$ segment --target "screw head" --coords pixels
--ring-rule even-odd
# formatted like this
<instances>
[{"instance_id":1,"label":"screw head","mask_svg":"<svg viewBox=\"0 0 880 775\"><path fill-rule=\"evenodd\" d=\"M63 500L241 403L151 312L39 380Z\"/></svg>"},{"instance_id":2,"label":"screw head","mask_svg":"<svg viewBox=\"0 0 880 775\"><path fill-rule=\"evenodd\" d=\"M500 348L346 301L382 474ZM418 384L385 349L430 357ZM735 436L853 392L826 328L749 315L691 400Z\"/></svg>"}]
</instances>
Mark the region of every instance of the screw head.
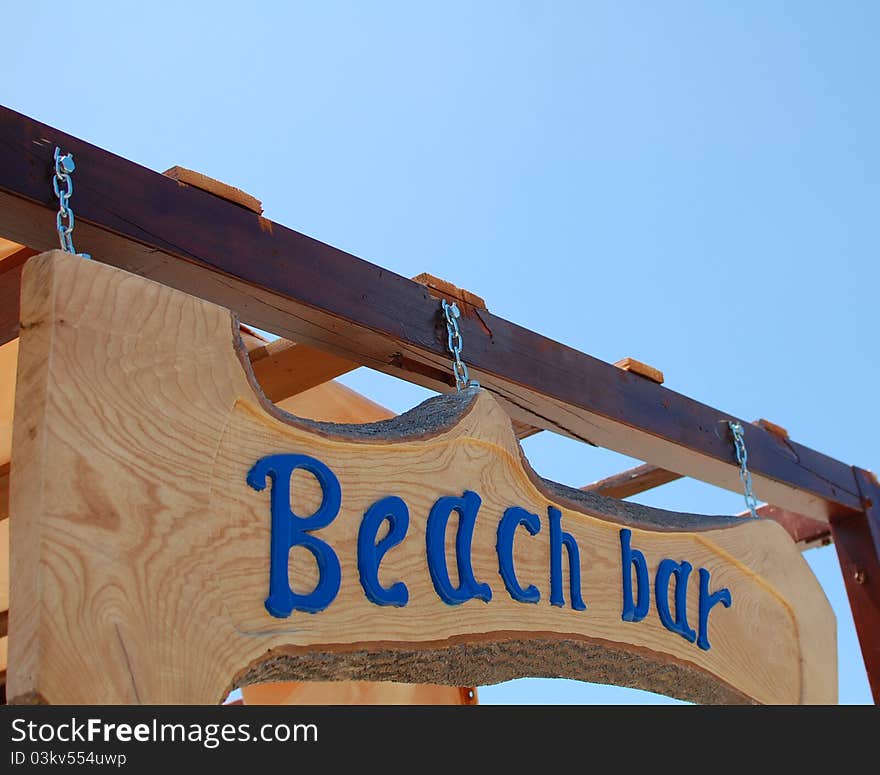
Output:
<instances>
[{"instance_id":1,"label":"screw head","mask_svg":"<svg viewBox=\"0 0 880 775\"><path fill-rule=\"evenodd\" d=\"M859 569L853 573L853 578L856 584L863 585L866 581L866 575L864 571Z\"/></svg>"}]
</instances>

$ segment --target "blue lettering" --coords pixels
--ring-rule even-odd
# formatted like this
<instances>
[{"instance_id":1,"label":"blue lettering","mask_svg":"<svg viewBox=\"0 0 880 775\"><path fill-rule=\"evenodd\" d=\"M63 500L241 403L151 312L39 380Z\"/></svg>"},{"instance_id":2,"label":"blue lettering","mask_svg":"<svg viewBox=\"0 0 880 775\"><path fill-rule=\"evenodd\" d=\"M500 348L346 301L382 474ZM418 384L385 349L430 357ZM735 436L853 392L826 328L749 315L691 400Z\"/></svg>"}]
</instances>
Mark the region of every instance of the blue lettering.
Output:
<instances>
[{"instance_id":1,"label":"blue lettering","mask_svg":"<svg viewBox=\"0 0 880 775\"><path fill-rule=\"evenodd\" d=\"M730 591L725 587L711 594L709 592L710 572L703 568L699 569L700 584L699 607L699 635L697 644L700 649L709 650L710 646L708 638L708 620L710 611L716 604L721 603L725 608L729 608L732 603Z\"/></svg>"},{"instance_id":2,"label":"blue lettering","mask_svg":"<svg viewBox=\"0 0 880 775\"><path fill-rule=\"evenodd\" d=\"M472 565L471 547L475 523L481 503L480 495L471 491L465 491L461 497L445 496L438 499L432 507L427 520L426 531L426 546L428 566L435 589L442 600L450 605L457 605L474 598L489 602L492 596L492 591L488 584L476 582ZM454 587L450 580L445 550L445 538L449 519L453 510L459 513L459 522L456 537L456 558L460 586Z\"/></svg>"},{"instance_id":3,"label":"blue lettering","mask_svg":"<svg viewBox=\"0 0 880 775\"><path fill-rule=\"evenodd\" d=\"M513 560L513 547L516 528L520 525L524 525L531 536L535 536L540 530L540 522L538 516L520 507L510 507L505 512L498 525L496 548L499 561L499 572L511 597L517 601L527 603L538 603L540 599L540 593L535 585L530 585L524 590L520 585L516 577Z\"/></svg>"},{"instance_id":4,"label":"blue lettering","mask_svg":"<svg viewBox=\"0 0 880 775\"><path fill-rule=\"evenodd\" d=\"M637 622L643 620L648 612L650 604L650 591L648 571L646 559L641 551L631 548L631 529L621 529L620 536L623 576L623 598L622 621ZM638 591L637 596L637 601L634 605L632 585L632 566L635 566Z\"/></svg>"},{"instance_id":5,"label":"blue lettering","mask_svg":"<svg viewBox=\"0 0 880 775\"><path fill-rule=\"evenodd\" d=\"M402 542L407 532L409 521L409 513L405 502L397 496L388 496L371 505L363 517L358 534L358 566L361 584L368 599L377 605L402 607L408 603L408 590L404 582L396 582L386 589L381 586L378 577L378 570L382 559L387 551ZM376 543L376 537L379 527L387 519L389 523L388 534Z\"/></svg>"},{"instance_id":6,"label":"blue lettering","mask_svg":"<svg viewBox=\"0 0 880 775\"><path fill-rule=\"evenodd\" d=\"M271 534L269 595L265 602L266 609L273 617L286 618L295 610L316 613L327 608L339 592L341 577L340 563L333 549L326 543L310 533L330 524L338 514L341 503L341 489L338 479L325 464L312 457L296 454L278 454L265 457L255 463L247 475L247 483L258 492L265 488L267 479L271 479ZM297 516L291 509L291 476L296 469L303 469L314 475L322 489L322 502L316 512L308 517ZM319 574L316 588L308 594L295 594L290 587L288 568L289 552L295 546L303 546L315 557Z\"/></svg>"},{"instance_id":7,"label":"blue lettering","mask_svg":"<svg viewBox=\"0 0 880 775\"><path fill-rule=\"evenodd\" d=\"M551 587L550 602L553 606L562 607L565 603L562 589L563 585L562 572L562 547L567 548L569 559L569 567L571 606L573 610L582 610L587 609L581 594L579 549L573 536L561 530L561 511L549 505L548 509L550 538L550 583Z\"/></svg>"},{"instance_id":8,"label":"blue lettering","mask_svg":"<svg viewBox=\"0 0 880 775\"><path fill-rule=\"evenodd\" d=\"M697 639L695 631L689 627L687 620L687 585L692 566L687 562L678 563L670 559L663 559L660 564L657 571L655 583L655 596L658 613L662 624L669 630L680 635L689 642L693 642ZM669 586L672 575L676 577L675 600L676 616L672 618L669 607Z\"/></svg>"}]
</instances>

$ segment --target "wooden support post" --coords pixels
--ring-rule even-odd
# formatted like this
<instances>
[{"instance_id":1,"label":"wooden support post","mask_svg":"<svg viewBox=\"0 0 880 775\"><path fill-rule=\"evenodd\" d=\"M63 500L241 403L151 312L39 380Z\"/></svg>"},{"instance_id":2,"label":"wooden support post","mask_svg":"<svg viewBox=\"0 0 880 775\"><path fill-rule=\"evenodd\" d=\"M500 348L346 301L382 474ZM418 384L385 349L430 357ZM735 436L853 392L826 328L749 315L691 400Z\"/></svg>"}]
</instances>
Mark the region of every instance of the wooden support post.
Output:
<instances>
[{"instance_id":1,"label":"wooden support post","mask_svg":"<svg viewBox=\"0 0 880 775\"><path fill-rule=\"evenodd\" d=\"M868 678L875 704L880 704L880 558L880 488L874 475L870 472L854 467L855 476L860 488L864 513L833 519L830 526L851 608Z\"/></svg>"}]
</instances>

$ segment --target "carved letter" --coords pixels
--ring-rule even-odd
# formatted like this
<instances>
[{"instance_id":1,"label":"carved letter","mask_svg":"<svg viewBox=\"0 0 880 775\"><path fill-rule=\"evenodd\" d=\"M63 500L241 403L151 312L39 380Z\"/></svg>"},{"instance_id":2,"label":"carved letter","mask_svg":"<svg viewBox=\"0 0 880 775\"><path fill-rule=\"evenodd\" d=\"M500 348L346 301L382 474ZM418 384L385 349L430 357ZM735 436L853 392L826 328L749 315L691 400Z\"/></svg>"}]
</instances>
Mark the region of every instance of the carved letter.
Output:
<instances>
[{"instance_id":1,"label":"carved letter","mask_svg":"<svg viewBox=\"0 0 880 775\"><path fill-rule=\"evenodd\" d=\"M687 585L692 566L687 562L678 563L670 559L663 559L660 564L657 571L655 583L655 596L658 613L662 624L669 630L680 635L689 642L693 642L697 639L695 631L689 627L687 620ZM669 584L672 576L676 577L675 600L675 619L671 616L669 605Z\"/></svg>"},{"instance_id":2,"label":"carved letter","mask_svg":"<svg viewBox=\"0 0 880 775\"><path fill-rule=\"evenodd\" d=\"M388 550L402 542L407 532L409 521L409 513L405 502L397 496L389 496L381 499L368 508L360 525L358 536L358 566L361 584L368 599L378 605L405 606L408 601L408 591L404 582L396 582L386 589L381 586L378 577L378 571L382 558ZM389 523L388 534L376 543L376 537L379 527L387 519Z\"/></svg>"},{"instance_id":3,"label":"carved letter","mask_svg":"<svg viewBox=\"0 0 880 775\"><path fill-rule=\"evenodd\" d=\"M710 646L708 638L708 619L711 609L720 602L725 608L730 608L732 601L730 591L725 587L711 594L709 592L710 572L703 568L699 568L700 585L699 608L699 635L697 644L700 649L709 650Z\"/></svg>"},{"instance_id":4,"label":"carved letter","mask_svg":"<svg viewBox=\"0 0 880 775\"><path fill-rule=\"evenodd\" d=\"M521 507L511 507L506 510L498 525L496 548L499 561L499 572L511 597L516 601L528 603L537 603L540 599L540 593L535 585L529 585L525 590L520 586L516 577L513 561L513 547L516 528L520 525L524 525L532 537L540 531L539 517L535 514L529 512Z\"/></svg>"},{"instance_id":5,"label":"carved letter","mask_svg":"<svg viewBox=\"0 0 880 775\"><path fill-rule=\"evenodd\" d=\"M287 618L294 609L314 613L326 609L338 594L341 578L340 563L333 549L325 542L309 533L328 526L338 514L341 503L341 489L338 479L324 463L312 457L296 454L278 454L262 458L252 467L247 476L247 483L258 492L265 488L267 478L271 480L271 534L269 595L265 602L266 609L274 617ZM299 517L291 509L291 477L294 471L301 468L313 474L322 487L322 502L316 512L308 517ZM295 593L291 590L288 572L289 553L293 546L304 546L315 557L319 573L318 583L312 592L304 595Z\"/></svg>"},{"instance_id":6,"label":"carved letter","mask_svg":"<svg viewBox=\"0 0 880 775\"><path fill-rule=\"evenodd\" d=\"M550 599L551 605L560 607L564 606L564 600L562 588L562 548L564 544L568 552L571 602L571 607L575 610L584 610L586 607L581 594L579 549L573 536L561 530L561 511L551 505L548 509L550 536L550 578L551 590Z\"/></svg>"},{"instance_id":7,"label":"carved letter","mask_svg":"<svg viewBox=\"0 0 880 775\"><path fill-rule=\"evenodd\" d=\"M438 499L429 513L426 528L426 545L428 566L435 589L443 601L451 605L461 604L474 597L487 602L491 601L492 591L488 584L476 582L471 557L471 546L474 527L481 500L479 494L466 490L461 497L445 496ZM456 537L456 557L459 579L459 587L453 587L449 577L445 551L445 539L447 526L452 511L459 512L459 522Z\"/></svg>"},{"instance_id":8,"label":"carved letter","mask_svg":"<svg viewBox=\"0 0 880 775\"><path fill-rule=\"evenodd\" d=\"M623 590L622 621L637 622L643 620L648 612L650 604L650 589L647 564L646 560L641 551L631 548L631 530L625 528L620 530ZM638 591L637 596L637 601L634 606L632 587L632 566L635 566Z\"/></svg>"}]
</instances>

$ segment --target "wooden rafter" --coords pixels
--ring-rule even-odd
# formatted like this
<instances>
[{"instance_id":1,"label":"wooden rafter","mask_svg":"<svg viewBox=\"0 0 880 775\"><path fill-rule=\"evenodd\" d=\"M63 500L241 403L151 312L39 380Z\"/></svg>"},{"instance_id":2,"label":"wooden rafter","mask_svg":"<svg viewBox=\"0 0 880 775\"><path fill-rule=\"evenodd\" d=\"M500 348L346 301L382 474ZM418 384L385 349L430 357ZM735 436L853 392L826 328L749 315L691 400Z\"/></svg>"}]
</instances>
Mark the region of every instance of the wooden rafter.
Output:
<instances>
[{"instance_id":1,"label":"wooden rafter","mask_svg":"<svg viewBox=\"0 0 880 775\"><path fill-rule=\"evenodd\" d=\"M645 464L606 478L585 486L580 489L619 499L627 498L682 478L680 475L656 466ZM831 540L831 531L828 523L768 504L757 508L757 513L760 517L773 520L782 525L802 550L816 546L827 545ZM740 516L750 516L747 511Z\"/></svg>"},{"instance_id":2,"label":"wooden rafter","mask_svg":"<svg viewBox=\"0 0 880 775\"><path fill-rule=\"evenodd\" d=\"M680 474L649 464L639 466L600 480L582 487L582 490L595 492L608 497L623 499L646 491L682 478Z\"/></svg>"}]
</instances>

